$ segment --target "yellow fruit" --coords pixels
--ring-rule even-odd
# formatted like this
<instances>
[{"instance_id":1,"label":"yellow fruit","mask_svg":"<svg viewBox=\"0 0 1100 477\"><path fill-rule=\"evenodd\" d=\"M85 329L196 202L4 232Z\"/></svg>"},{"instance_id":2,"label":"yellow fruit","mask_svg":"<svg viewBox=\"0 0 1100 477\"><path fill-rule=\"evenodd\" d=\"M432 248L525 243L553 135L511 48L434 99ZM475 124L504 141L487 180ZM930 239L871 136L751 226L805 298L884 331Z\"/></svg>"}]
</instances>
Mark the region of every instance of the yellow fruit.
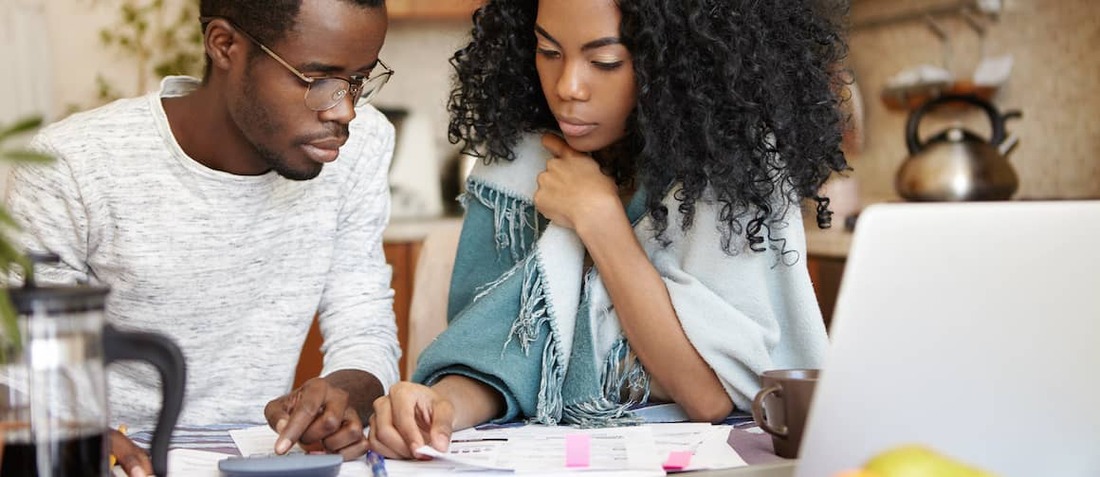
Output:
<instances>
[{"instance_id":1,"label":"yellow fruit","mask_svg":"<svg viewBox=\"0 0 1100 477\"><path fill-rule=\"evenodd\" d=\"M878 474L868 470L862 469L853 469L849 470L845 470L833 475L833 477L879 477Z\"/></svg>"},{"instance_id":2,"label":"yellow fruit","mask_svg":"<svg viewBox=\"0 0 1100 477\"><path fill-rule=\"evenodd\" d=\"M943 455L922 445L905 445L881 453L875 456L864 465L864 470L869 470L879 477L994 477L994 475Z\"/></svg>"}]
</instances>

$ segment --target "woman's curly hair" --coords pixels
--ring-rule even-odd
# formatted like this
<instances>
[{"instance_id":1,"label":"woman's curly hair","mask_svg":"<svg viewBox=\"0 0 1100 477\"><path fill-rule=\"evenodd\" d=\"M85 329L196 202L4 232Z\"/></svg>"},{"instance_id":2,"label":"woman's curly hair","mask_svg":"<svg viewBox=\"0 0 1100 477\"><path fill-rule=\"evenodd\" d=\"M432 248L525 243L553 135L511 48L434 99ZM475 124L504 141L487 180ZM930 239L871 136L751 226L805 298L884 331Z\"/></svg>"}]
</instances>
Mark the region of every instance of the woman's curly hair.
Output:
<instances>
[{"instance_id":1,"label":"woman's curly hair","mask_svg":"<svg viewBox=\"0 0 1100 477\"><path fill-rule=\"evenodd\" d=\"M720 206L719 220L723 225L723 250L732 254L731 240L743 234L753 250L762 251L768 225L782 219L791 205L804 198L818 199L818 224L826 228L830 222L826 199L816 193L831 172L848 169L840 148L843 123L840 105L844 79L840 65L847 52L837 14L822 15L821 0L617 0L622 16L620 39L632 55L638 94L627 137L637 184L649 191L668 191L673 184L682 186L676 194L684 231L692 226L696 203L709 187ZM558 129L543 95L535 65L535 22L539 0L490 0L475 14L471 42L452 56L456 82L448 103L450 113L449 140L462 144L463 152L488 159L514 160L513 148L525 132ZM668 210L661 202L663 194L651 193L646 202L654 222L658 239L668 226Z\"/></svg>"}]
</instances>

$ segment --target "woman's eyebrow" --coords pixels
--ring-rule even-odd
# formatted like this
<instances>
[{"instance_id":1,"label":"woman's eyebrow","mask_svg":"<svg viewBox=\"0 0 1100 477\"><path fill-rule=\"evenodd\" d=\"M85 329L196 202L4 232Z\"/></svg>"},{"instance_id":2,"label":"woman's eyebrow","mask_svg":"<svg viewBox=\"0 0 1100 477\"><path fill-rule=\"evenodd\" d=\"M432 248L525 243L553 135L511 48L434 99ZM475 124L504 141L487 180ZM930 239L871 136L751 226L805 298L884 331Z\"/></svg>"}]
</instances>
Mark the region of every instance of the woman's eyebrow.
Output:
<instances>
[{"instance_id":1,"label":"woman's eyebrow","mask_svg":"<svg viewBox=\"0 0 1100 477\"><path fill-rule=\"evenodd\" d=\"M586 43L582 46L581 50L589 50L611 45L616 45L621 44L620 38L616 37L604 37Z\"/></svg>"},{"instance_id":2,"label":"woman's eyebrow","mask_svg":"<svg viewBox=\"0 0 1100 477\"><path fill-rule=\"evenodd\" d=\"M581 49L586 50L596 49L605 46L621 44L620 38L616 37L605 37L590 41L584 44ZM548 41L559 47L562 45L543 28L536 24L534 28L537 34L543 37Z\"/></svg>"},{"instance_id":3,"label":"woman's eyebrow","mask_svg":"<svg viewBox=\"0 0 1100 477\"><path fill-rule=\"evenodd\" d=\"M537 34L543 37L548 41L559 47L561 46L559 42L543 28L536 24L534 28Z\"/></svg>"}]
</instances>

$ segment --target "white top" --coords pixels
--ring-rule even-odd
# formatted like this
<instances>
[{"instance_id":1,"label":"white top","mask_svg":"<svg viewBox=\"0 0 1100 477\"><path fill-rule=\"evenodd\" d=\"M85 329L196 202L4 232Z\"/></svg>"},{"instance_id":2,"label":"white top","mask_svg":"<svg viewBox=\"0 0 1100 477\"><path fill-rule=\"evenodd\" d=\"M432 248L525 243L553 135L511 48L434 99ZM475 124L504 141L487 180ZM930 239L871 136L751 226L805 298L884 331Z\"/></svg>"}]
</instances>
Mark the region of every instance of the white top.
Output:
<instances>
[{"instance_id":1,"label":"white top","mask_svg":"<svg viewBox=\"0 0 1100 477\"><path fill-rule=\"evenodd\" d=\"M160 93L120 100L46 127L31 144L58 159L48 165L16 167L7 200L12 214L38 241L24 237L21 246L58 253L62 262L59 267L39 267L39 282L73 283L84 280L111 286L106 318L121 329L155 331L171 337L182 349L189 369L181 425L262 422L265 403L289 391L302 346L315 313L319 313L325 374L346 368L371 372L387 387L398 380L399 349L392 303L391 270L383 257L382 236L391 210L386 177L394 145L394 128L376 108L364 107L350 126L350 137L336 162L327 165L315 180L291 181L271 172L257 176L241 176L209 169L186 155L172 135L160 98L185 95L199 86L192 77L165 78ZM136 429L152 427L161 403L157 372L149 364L112 364L108 382L113 422L123 422Z\"/></svg>"}]
</instances>

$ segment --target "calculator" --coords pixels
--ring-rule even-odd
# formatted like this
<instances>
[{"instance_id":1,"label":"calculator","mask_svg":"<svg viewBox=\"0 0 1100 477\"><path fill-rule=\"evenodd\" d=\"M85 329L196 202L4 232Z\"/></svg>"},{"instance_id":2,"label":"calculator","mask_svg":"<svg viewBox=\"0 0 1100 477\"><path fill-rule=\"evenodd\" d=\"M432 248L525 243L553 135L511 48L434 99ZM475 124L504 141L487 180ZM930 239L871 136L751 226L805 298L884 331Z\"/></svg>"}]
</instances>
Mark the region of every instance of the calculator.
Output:
<instances>
[{"instance_id":1,"label":"calculator","mask_svg":"<svg viewBox=\"0 0 1100 477\"><path fill-rule=\"evenodd\" d=\"M230 457L219 461L218 466L220 472L223 477L337 477L343 460L340 455L328 454L291 454L289 455L270 455L243 457Z\"/></svg>"}]
</instances>

